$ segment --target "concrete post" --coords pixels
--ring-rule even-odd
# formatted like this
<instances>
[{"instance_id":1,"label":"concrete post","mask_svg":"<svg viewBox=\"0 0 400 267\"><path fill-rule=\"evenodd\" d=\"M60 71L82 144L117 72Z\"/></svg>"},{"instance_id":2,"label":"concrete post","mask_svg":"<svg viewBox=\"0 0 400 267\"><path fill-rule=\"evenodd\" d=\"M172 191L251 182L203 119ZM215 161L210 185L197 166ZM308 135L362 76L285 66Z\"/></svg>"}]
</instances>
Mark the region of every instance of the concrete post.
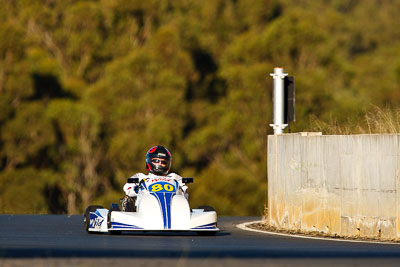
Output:
<instances>
[{"instance_id":1,"label":"concrete post","mask_svg":"<svg viewBox=\"0 0 400 267\"><path fill-rule=\"evenodd\" d=\"M269 74L273 77L274 81L274 85L273 98L274 108L273 112L274 116L274 123L269 125L274 128L274 134L281 134L283 133L283 129L288 125L284 123L284 78L289 74L285 73L284 74L283 68L279 68L278 67L274 68L274 73Z\"/></svg>"}]
</instances>

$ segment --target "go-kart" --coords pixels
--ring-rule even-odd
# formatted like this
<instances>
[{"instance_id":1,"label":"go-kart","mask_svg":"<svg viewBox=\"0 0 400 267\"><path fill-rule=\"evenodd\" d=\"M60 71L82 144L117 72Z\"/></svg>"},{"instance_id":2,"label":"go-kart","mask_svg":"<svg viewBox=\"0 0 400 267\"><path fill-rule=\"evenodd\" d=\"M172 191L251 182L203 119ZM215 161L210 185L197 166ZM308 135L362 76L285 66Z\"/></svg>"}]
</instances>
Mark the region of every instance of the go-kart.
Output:
<instances>
[{"instance_id":1,"label":"go-kart","mask_svg":"<svg viewBox=\"0 0 400 267\"><path fill-rule=\"evenodd\" d=\"M196 209L191 209L177 180L165 177L159 177L157 178L149 178L139 181L139 178L128 178L128 182L135 186L137 191L137 197L135 202L133 211L121 211L117 203L112 203L110 209L95 205L87 208L84 214L84 222L85 230L89 233L94 233L107 232L111 234L119 234L123 231L148 231L152 232L165 231L187 231L196 232L201 235L215 235L218 230L217 225L217 213L212 207L206 206L201 206ZM182 178L182 183L187 184L193 182L193 178Z\"/></svg>"}]
</instances>

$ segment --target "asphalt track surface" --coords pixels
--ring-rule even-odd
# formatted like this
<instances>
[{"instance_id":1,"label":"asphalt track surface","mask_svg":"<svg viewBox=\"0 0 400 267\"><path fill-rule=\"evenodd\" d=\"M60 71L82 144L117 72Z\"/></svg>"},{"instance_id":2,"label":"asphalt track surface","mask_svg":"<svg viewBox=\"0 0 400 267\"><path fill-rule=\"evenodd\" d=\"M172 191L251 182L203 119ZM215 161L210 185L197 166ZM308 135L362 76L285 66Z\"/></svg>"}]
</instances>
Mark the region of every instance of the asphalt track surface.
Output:
<instances>
[{"instance_id":1,"label":"asphalt track surface","mask_svg":"<svg viewBox=\"0 0 400 267\"><path fill-rule=\"evenodd\" d=\"M355 243L295 238L288 236L281 236L245 231L234 226L244 222L259 220L259 217L219 217L218 227L222 230L215 236L199 236L195 233L128 233L117 236L106 234L87 234L83 227L83 217L79 215L70 216L62 215L0 215L0 266L72 266L125 266L134 264L136 266L198 266L202 265L217 266L350 266L400 266L400 244Z\"/></svg>"}]
</instances>

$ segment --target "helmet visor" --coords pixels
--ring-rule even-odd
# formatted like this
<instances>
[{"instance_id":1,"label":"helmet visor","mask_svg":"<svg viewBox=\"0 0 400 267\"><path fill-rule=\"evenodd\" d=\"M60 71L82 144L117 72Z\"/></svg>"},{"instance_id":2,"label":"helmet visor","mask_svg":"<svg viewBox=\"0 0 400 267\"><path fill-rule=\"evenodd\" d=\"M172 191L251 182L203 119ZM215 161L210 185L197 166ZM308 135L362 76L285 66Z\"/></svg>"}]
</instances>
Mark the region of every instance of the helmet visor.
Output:
<instances>
[{"instance_id":1,"label":"helmet visor","mask_svg":"<svg viewBox=\"0 0 400 267\"><path fill-rule=\"evenodd\" d=\"M152 160L151 158L151 162L155 165L157 165L166 166L167 164L167 160L158 158L153 158Z\"/></svg>"}]
</instances>

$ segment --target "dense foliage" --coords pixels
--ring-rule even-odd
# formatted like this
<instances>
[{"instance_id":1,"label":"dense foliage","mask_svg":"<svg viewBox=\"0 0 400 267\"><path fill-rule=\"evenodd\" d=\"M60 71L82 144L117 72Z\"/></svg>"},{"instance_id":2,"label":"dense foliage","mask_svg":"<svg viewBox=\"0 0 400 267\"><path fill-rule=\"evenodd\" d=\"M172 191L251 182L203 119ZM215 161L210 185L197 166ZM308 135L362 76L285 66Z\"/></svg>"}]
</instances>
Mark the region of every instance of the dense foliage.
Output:
<instances>
[{"instance_id":1,"label":"dense foliage","mask_svg":"<svg viewBox=\"0 0 400 267\"><path fill-rule=\"evenodd\" d=\"M79 213L90 203L107 205L123 196L122 186L127 178L136 172L144 172L144 154L150 146L163 144L173 152L173 171L185 176L195 176L195 182L190 188L190 205L212 204L221 214L244 215L258 215L262 213L266 192L266 134L271 133L272 93L272 80L269 75L275 66L281 66L296 78L297 122L291 126L291 131L310 130L310 115L321 121L334 121L339 124L356 122L374 106L393 108L400 102L400 22L398 18L400 1L321 0L317 1L295 0L96 0L2 0L0 11L0 213Z\"/></svg>"}]
</instances>

